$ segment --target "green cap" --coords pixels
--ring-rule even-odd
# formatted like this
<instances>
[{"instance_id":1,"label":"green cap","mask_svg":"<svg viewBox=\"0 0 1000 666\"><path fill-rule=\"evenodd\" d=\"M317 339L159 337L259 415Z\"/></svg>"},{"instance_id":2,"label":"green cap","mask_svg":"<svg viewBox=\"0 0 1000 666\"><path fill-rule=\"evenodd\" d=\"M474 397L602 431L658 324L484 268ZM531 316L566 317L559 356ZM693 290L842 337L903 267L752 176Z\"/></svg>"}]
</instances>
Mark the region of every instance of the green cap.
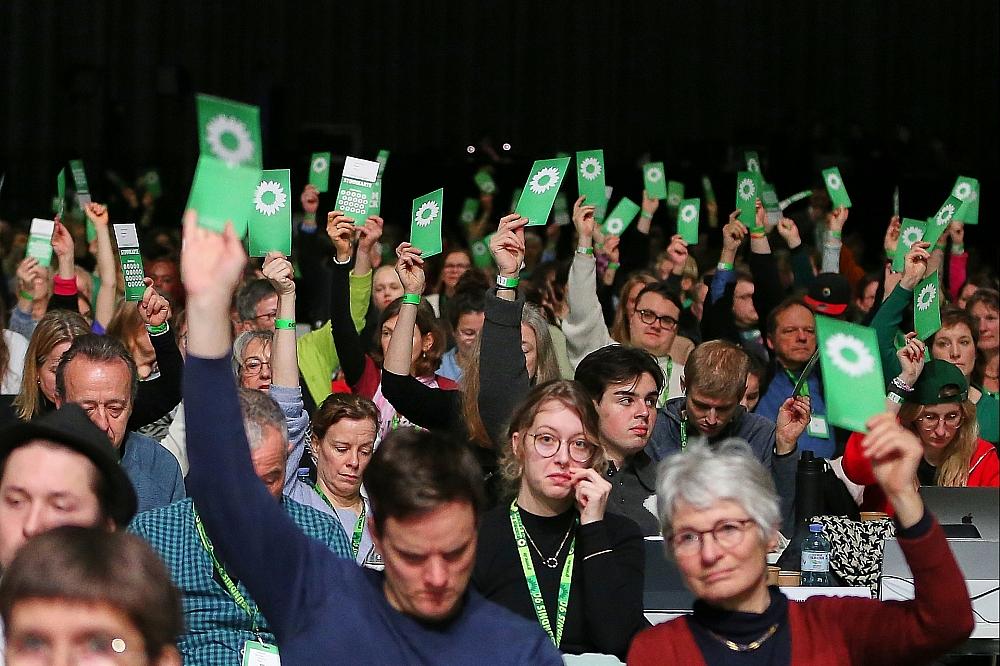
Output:
<instances>
[{"instance_id":1,"label":"green cap","mask_svg":"<svg viewBox=\"0 0 1000 666\"><path fill-rule=\"evenodd\" d=\"M968 393L968 381L957 366L947 361L935 359L926 363L914 388L913 394L909 396L907 402L923 405L933 405L947 403L956 403L966 401ZM958 395L953 392L944 390L953 386L959 390Z\"/></svg>"}]
</instances>

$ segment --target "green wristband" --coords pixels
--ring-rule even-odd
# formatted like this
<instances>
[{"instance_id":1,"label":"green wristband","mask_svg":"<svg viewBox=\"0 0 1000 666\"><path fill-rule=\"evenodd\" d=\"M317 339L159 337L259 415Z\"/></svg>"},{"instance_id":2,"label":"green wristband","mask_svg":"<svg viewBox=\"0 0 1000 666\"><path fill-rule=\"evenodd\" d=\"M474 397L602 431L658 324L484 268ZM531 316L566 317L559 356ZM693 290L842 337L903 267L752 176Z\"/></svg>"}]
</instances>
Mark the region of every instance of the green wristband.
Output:
<instances>
[{"instance_id":1,"label":"green wristband","mask_svg":"<svg viewBox=\"0 0 1000 666\"><path fill-rule=\"evenodd\" d=\"M842 235L842 231L831 230L830 229L829 234L831 238L841 239Z\"/></svg>"},{"instance_id":2,"label":"green wristband","mask_svg":"<svg viewBox=\"0 0 1000 666\"><path fill-rule=\"evenodd\" d=\"M408 304L419 305L421 301L421 296L418 294L412 294L406 293L402 298L402 304Z\"/></svg>"},{"instance_id":3,"label":"green wristband","mask_svg":"<svg viewBox=\"0 0 1000 666\"><path fill-rule=\"evenodd\" d=\"M170 326L165 322L157 326L146 325L146 329L149 335L159 335L164 333L168 331Z\"/></svg>"},{"instance_id":4,"label":"green wristband","mask_svg":"<svg viewBox=\"0 0 1000 666\"><path fill-rule=\"evenodd\" d=\"M519 277L511 277L509 278L498 275L496 279L496 284L499 289L513 289L517 287L519 283Z\"/></svg>"},{"instance_id":5,"label":"green wristband","mask_svg":"<svg viewBox=\"0 0 1000 666\"><path fill-rule=\"evenodd\" d=\"M620 267L620 263L616 262L608 262L607 266L607 270L615 271L619 269Z\"/></svg>"},{"instance_id":6,"label":"green wristband","mask_svg":"<svg viewBox=\"0 0 1000 666\"><path fill-rule=\"evenodd\" d=\"M20 289L19 294L20 298L22 298L26 300L33 301L34 299L32 295Z\"/></svg>"},{"instance_id":7,"label":"green wristband","mask_svg":"<svg viewBox=\"0 0 1000 666\"><path fill-rule=\"evenodd\" d=\"M652 219L653 215L653 213L648 212L644 210L643 209L640 213L640 217L646 219Z\"/></svg>"},{"instance_id":8,"label":"green wristband","mask_svg":"<svg viewBox=\"0 0 1000 666\"><path fill-rule=\"evenodd\" d=\"M294 319L289 319L275 318L275 329L287 329L294 330L296 326Z\"/></svg>"},{"instance_id":9,"label":"green wristband","mask_svg":"<svg viewBox=\"0 0 1000 666\"><path fill-rule=\"evenodd\" d=\"M576 249L577 254L589 255L593 255L595 250L591 247L583 247L581 246Z\"/></svg>"},{"instance_id":10,"label":"green wristband","mask_svg":"<svg viewBox=\"0 0 1000 666\"><path fill-rule=\"evenodd\" d=\"M720 270L731 270L733 269L733 265L732 263L724 262L719 262L717 265L717 269Z\"/></svg>"}]
</instances>

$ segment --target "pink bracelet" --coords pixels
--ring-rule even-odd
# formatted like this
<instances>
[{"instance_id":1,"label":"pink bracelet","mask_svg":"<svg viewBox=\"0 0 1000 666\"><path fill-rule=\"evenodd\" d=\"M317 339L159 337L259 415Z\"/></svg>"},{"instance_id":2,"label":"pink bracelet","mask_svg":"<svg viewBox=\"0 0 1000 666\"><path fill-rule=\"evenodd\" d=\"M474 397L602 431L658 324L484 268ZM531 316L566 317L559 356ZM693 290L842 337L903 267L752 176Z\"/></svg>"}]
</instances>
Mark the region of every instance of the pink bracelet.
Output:
<instances>
[{"instance_id":1,"label":"pink bracelet","mask_svg":"<svg viewBox=\"0 0 1000 666\"><path fill-rule=\"evenodd\" d=\"M66 296L72 296L77 294L77 285L75 277L73 278L63 278L57 275L54 277L53 288L53 292L55 295Z\"/></svg>"}]
</instances>

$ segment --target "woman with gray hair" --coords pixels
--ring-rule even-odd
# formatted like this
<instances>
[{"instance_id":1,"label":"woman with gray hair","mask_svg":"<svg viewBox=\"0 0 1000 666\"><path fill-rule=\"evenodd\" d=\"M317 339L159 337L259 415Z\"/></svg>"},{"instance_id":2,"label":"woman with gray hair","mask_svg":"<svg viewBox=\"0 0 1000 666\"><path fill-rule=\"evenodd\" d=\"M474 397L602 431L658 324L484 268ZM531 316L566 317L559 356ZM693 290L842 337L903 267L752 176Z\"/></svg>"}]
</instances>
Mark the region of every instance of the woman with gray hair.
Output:
<instances>
[{"instance_id":1,"label":"woman with gray hair","mask_svg":"<svg viewBox=\"0 0 1000 666\"><path fill-rule=\"evenodd\" d=\"M780 516L773 480L744 443L732 439L713 446L699 443L663 462L657 483L657 507L668 556L673 558L696 599L692 614L649 629L636 637L629 652L628 664L701 663L730 663L739 652L745 664L883 664L927 661L965 639L973 629L973 617L965 583L940 526L926 510L917 491L916 472L923 450L917 437L897 423L894 414L884 413L872 418L862 446L882 490L895 508L896 536L914 575L915 600L887 603L870 599L814 596L803 602L790 602L777 587L767 587L766 554L775 543Z\"/></svg>"}]
</instances>

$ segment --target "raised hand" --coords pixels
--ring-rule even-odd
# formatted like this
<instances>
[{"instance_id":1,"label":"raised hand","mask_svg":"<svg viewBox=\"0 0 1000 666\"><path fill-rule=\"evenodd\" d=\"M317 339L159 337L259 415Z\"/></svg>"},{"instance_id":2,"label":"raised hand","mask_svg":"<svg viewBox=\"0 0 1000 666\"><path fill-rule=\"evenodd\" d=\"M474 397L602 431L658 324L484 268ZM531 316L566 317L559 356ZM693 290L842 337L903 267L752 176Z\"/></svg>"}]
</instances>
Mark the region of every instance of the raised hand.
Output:
<instances>
[{"instance_id":1,"label":"raised hand","mask_svg":"<svg viewBox=\"0 0 1000 666\"><path fill-rule=\"evenodd\" d=\"M279 298L290 295L295 293L294 271L291 262L280 253L276 252L270 252L265 258L262 268L262 272L265 278L268 279L278 294Z\"/></svg>"},{"instance_id":2,"label":"raised hand","mask_svg":"<svg viewBox=\"0 0 1000 666\"><path fill-rule=\"evenodd\" d=\"M425 287L424 261L420 256L422 250L413 246L408 242L403 242L397 247L396 252L398 258L395 268L406 294L413 294L422 295Z\"/></svg>"},{"instance_id":3,"label":"raised hand","mask_svg":"<svg viewBox=\"0 0 1000 666\"><path fill-rule=\"evenodd\" d=\"M899 216L892 216L884 237L884 248L886 255L890 258L894 256L898 246L900 233L901 223Z\"/></svg>"},{"instance_id":4,"label":"raised hand","mask_svg":"<svg viewBox=\"0 0 1000 666\"><path fill-rule=\"evenodd\" d=\"M328 215L326 229L327 234L335 247L336 259L339 263L346 263L352 256L355 227L353 220L345 215L340 211L330 211Z\"/></svg>"},{"instance_id":5,"label":"raised hand","mask_svg":"<svg viewBox=\"0 0 1000 666\"><path fill-rule=\"evenodd\" d=\"M931 256L929 250L930 244L923 241L918 241L913 243L905 257L903 276L899 283L905 288L911 290L915 287L918 282L924 278L928 270L928 263Z\"/></svg>"},{"instance_id":6,"label":"raised hand","mask_svg":"<svg viewBox=\"0 0 1000 666\"><path fill-rule=\"evenodd\" d=\"M755 227L759 229L765 229L767 222L767 213L760 198L755 199Z\"/></svg>"},{"instance_id":7,"label":"raised hand","mask_svg":"<svg viewBox=\"0 0 1000 666\"><path fill-rule=\"evenodd\" d=\"M779 454L787 454L794 450L798 439L806 429L811 419L811 404L809 396L800 396L786 398L780 408L776 419L775 442L775 448Z\"/></svg>"},{"instance_id":8,"label":"raised hand","mask_svg":"<svg viewBox=\"0 0 1000 666\"><path fill-rule=\"evenodd\" d=\"M97 227L106 227L109 222L108 210L106 205L94 202L90 202L85 206L84 211L88 219Z\"/></svg>"},{"instance_id":9,"label":"raised hand","mask_svg":"<svg viewBox=\"0 0 1000 666\"><path fill-rule=\"evenodd\" d=\"M318 211L319 193L315 186L307 183L300 197L300 201L305 213L314 215Z\"/></svg>"},{"instance_id":10,"label":"raised hand","mask_svg":"<svg viewBox=\"0 0 1000 666\"><path fill-rule=\"evenodd\" d=\"M56 255L61 261L65 259L73 260L74 256L74 249L75 245L72 236L66 227L60 222L56 220L51 240L51 244Z\"/></svg>"},{"instance_id":11,"label":"raised hand","mask_svg":"<svg viewBox=\"0 0 1000 666\"><path fill-rule=\"evenodd\" d=\"M950 224L947 232L951 239L954 252L956 246L960 248L964 249L964 222L952 221Z\"/></svg>"},{"instance_id":12,"label":"raised hand","mask_svg":"<svg viewBox=\"0 0 1000 666\"><path fill-rule=\"evenodd\" d=\"M578 233L580 246L589 247L594 231L596 206L590 205L584 205L585 196L581 196L574 202L572 221Z\"/></svg>"},{"instance_id":13,"label":"raised hand","mask_svg":"<svg viewBox=\"0 0 1000 666\"><path fill-rule=\"evenodd\" d=\"M570 469L571 481L574 489L576 504L580 517L581 525L603 520L608 499L612 488L611 484L592 468Z\"/></svg>"},{"instance_id":14,"label":"raised hand","mask_svg":"<svg viewBox=\"0 0 1000 666\"><path fill-rule=\"evenodd\" d=\"M917 332L911 332L906 335L906 344L896 352L901 366L900 380L910 386L914 386L922 371L925 363L925 344L917 336Z\"/></svg>"},{"instance_id":15,"label":"raised hand","mask_svg":"<svg viewBox=\"0 0 1000 666\"><path fill-rule=\"evenodd\" d=\"M16 274L19 294L22 292L30 295L32 300L38 300L46 297L47 285L47 268L39 264L37 259L33 257L27 256L21 261L16 270Z\"/></svg>"},{"instance_id":16,"label":"raised hand","mask_svg":"<svg viewBox=\"0 0 1000 666\"><path fill-rule=\"evenodd\" d=\"M723 249L729 251L735 254L746 237L748 233L747 228L739 221L737 216L739 211L734 211L729 218L729 222L722 228L722 235Z\"/></svg>"},{"instance_id":17,"label":"raised hand","mask_svg":"<svg viewBox=\"0 0 1000 666\"><path fill-rule=\"evenodd\" d=\"M619 263L620 247L620 237L616 236L607 236L601 249L601 253L607 257L609 262Z\"/></svg>"},{"instance_id":18,"label":"raised hand","mask_svg":"<svg viewBox=\"0 0 1000 666\"><path fill-rule=\"evenodd\" d=\"M376 242L381 238L383 232L384 222L382 218L378 216L371 216L366 219L363 227L359 227L358 248L359 256L362 252L367 256L371 251Z\"/></svg>"},{"instance_id":19,"label":"raised hand","mask_svg":"<svg viewBox=\"0 0 1000 666\"><path fill-rule=\"evenodd\" d=\"M794 221L786 217L781 217L776 227L779 234L786 242L789 248L793 249L802 244L800 233Z\"/></svg>"},{"instance_id":20,"label":"raised hand","mask_svg":"<svg viewBox=\"0 0 1000 666\"><path fill-rule=\"evenodd\" d=\"M671 240L666 250L666 253L672 263L672 273L679 275L683 272L689 254L687 242L678 234L671 236Z\"/></svg>"},{"instance_id":21,"label":"raised hand","mask_svg":"<svg viewBox=\"0 0 1000 666\"><path fill-rule=\"evenodd\" d=\"M154 327L161 326L169 320L171 314L169 301L158 293L153 286L153 281L150 277L145 277L144 282L146 286L142 299L137 304L140 317L147 326Z\"/></svg>"},{"instance_id":22,"label":"raised hand","mask_svg":"<svg viewBox=\"0 0 1000 666\"><path fill-rule=\"evenodd\" d=\"M184 216L184 243L181 258L182 278L189 302L203 300L213 305L218 305L228 312L231 296L240 280L247 261L247 257L240 240L236 235L231 222L227 222L223 234L197 227L197 213L189 209Z\"/></svg>"},{"instance_id":23,"label":"raised hand","mask_svg":"<svg viewBox=\"0 0 1000 666\"><path fill-rule=\"evenodd\" d=\"M497 232L491 237L489 247L491 253L502 277L511 278L518 276L523 262L525 251L524 228L528 220L515 213L513 213L501 218Z\"/></svg>"},{"instance_id":24,"label":"raised hand","mask_svg":"<svg viewBox=\"0 0 1000 666\"><path fill-rule=\"evenodd\" d=\"M642 202L641 207L643 212L644 212L651 218L653 214L657 211L660 204L660 200L649 197L648 193L643 189L642 196Z\"/></svg>"},{"instance_id":25,"label":"raised hand","mask_svg":"<svg viewBox=\"0 0 1000 666\"><path fill-rule=\"evenodd\" d=\"M900 424L894 414L886 412L872 417L867 423L869 431L861 443L862 452L870 460L876 481L897 511L897 518L904 527L914 524L919 519L923 509L917 490L917 470L923 454L923 447L918 437Z\"/></svg>"},{"instance_id":26,"label":"raised hand","mask_svg":"<svg viewBox=\"0 0 1000 666\"><path fill-rule=\"evenodd\" d=\"M843 206L840 206L830 212L827 216L827 223L830 231L838 232L842 232L844 226L847 220L849 212L849 209Z\"/></svg>"}]
</instances>

